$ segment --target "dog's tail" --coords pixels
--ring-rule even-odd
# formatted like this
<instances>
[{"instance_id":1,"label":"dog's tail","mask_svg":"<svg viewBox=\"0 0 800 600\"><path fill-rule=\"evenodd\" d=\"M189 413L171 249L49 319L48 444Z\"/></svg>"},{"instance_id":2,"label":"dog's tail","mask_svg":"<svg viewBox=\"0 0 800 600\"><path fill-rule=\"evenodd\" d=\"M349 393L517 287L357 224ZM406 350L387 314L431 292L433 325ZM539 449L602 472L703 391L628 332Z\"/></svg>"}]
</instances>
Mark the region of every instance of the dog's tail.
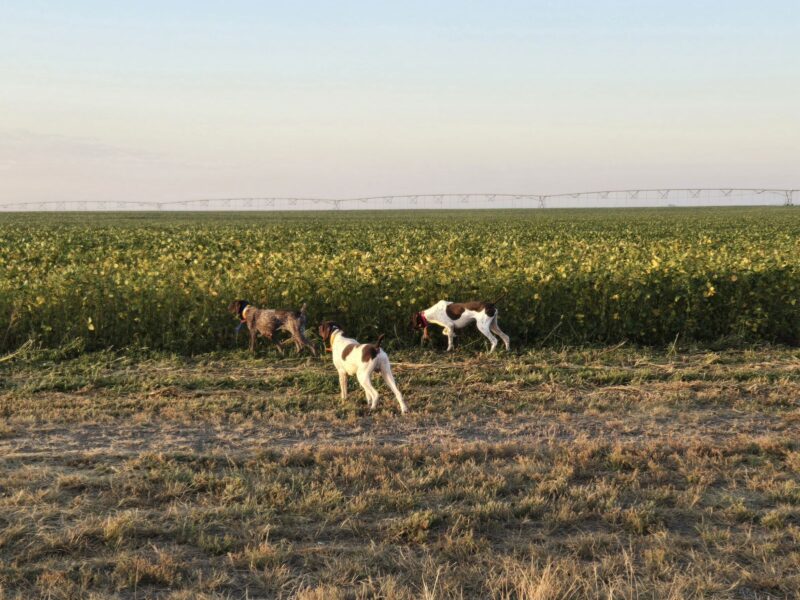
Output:
<instances>
[{"instance_id":1,"label":"dog's tail","mask_svg":"<svg viewBox=\"0 0 800 600\"><path fill-rule=\"evenodd\" d=\"M304 332L307 324L307 303L304 302L301 307L298 313L299 320L301 325L301 331Z\"/></svg>"},{"instance_id":2,"label":"dog's tail","mask_svg":"<svg viewBox=\"0 0 800 600\"><path fill-rule=\"evenodd\" d=\"M495 305L507 297L508 293L507 291L505 291L500 295L492 302L488 304Z\"/></svg>"},{"instance_id":3,"label":"dog's tail","mask_svg":"<svg viewBox=\"0 0 800 600\"><path fill-rule=\"evenodd\" d=\"M377 358L381 350L381 343L384 338L384 334L380 334L374 344L364 344L362 351L363 353L364 360L366 360L368 355L370 360Z\"/></svg>"}]
</instances>

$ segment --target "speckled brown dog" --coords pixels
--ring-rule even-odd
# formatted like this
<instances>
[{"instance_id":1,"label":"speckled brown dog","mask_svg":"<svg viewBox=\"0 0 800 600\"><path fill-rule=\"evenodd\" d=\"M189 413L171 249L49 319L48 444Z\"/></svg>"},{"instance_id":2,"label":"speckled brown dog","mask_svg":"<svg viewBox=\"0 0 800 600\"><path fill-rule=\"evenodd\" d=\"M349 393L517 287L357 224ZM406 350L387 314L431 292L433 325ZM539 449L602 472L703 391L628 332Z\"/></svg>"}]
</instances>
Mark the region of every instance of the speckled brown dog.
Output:
<instances>
[{"instance_id":1,"label":"speckled brown dog","mask_svg":"<svg viewBox=\"0 0 800 600\"><path fill-rule=\"evenodd\" d=\"M256 308L246 300L235 300L229 305L228 310L239 318L243 324L247 325L250 336L250 351L255 353L256 339L259 334L273 342L281 354L283 354L283 346L293 342L298 353L305 347L315 356L317 355L316 349L307 340L304 335L306 324L306 304L302 306L299 312L286 310L264 309ZM291 337L280 342L273 338L279 329L289 333Z\"/></svg>"}]
</instances>

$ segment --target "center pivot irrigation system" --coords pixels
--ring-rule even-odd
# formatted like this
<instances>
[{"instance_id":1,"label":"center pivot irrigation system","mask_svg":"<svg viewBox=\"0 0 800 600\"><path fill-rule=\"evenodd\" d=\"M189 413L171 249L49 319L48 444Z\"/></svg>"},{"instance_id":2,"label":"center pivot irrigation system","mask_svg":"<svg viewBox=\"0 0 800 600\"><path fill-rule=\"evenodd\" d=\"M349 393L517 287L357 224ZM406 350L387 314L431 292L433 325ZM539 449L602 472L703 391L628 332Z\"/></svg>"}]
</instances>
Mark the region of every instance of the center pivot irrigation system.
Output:
<instances>
[{"instance_id":1,"label":"center pivot irrigation system","mask_svg":"<svg viewBox=\"0 0 800 600\"><path fill-rule=\"evenodd\" d=\"M795 199L800 198L800 189L750 188L671 188L667 189L636 189L548 194L523 194L481 193L398 195L350 198L262 197L211 198L170 201L126 200L56 200L16 202L0 199L0 211L28 212L34 211L221 211L369 210L454 209L518 209L630 207L781 205L794 207Z\"/></svg>"}]
</instances>

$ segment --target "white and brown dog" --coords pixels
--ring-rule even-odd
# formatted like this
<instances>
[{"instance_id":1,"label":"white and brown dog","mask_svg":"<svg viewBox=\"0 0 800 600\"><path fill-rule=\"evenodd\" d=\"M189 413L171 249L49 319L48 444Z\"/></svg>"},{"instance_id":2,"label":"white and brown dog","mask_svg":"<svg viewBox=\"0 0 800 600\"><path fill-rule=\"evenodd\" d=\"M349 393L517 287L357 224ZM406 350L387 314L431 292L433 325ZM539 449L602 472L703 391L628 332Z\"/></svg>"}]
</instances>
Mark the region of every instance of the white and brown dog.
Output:
<instances>
[{"instance_id":1,"label":"white and brown dog","mask_svg":"<svg viewBox=\"0 0 800 600\"><path fill-rule=\"evenodd\" d=\"M452 350L455 331L474 323L479 331L488 339L491 344L490 352L495 351L498 341L493 333L498 335L504 342L506 350L510 350L510 339L499 327L497 322L498 312L495 303L475 301L460 303L441 300L431 307L412 315L412 327L417 330L423 329L423 340L429 339L428 328L430 324L435 324L443 327L443 333L448 339L448 351Z\"/></svg>"},{"instance_id":2,"label":"white and brown dog","mask_svg":"<svg viewBox=\"0 0 800 600\"><path fill-rule=\"evenodd\" d=\"M325 321L319 327L319 333L327 349L332 352L334 365L338 371L342 400L347 400L347 375L356 375L359 382L365 392L371 411L376 408L379 395L376 389L372 386L371 379L373 372L378 369L386 383L394 394L399 404L402 413L406 413L408 409L403 397L394 380L388 356L380 347L381 342L384 336L380 335L375 344L360 344L356 340L346 337L340 327L332 321Z\"/></svg>"}]
</instances>

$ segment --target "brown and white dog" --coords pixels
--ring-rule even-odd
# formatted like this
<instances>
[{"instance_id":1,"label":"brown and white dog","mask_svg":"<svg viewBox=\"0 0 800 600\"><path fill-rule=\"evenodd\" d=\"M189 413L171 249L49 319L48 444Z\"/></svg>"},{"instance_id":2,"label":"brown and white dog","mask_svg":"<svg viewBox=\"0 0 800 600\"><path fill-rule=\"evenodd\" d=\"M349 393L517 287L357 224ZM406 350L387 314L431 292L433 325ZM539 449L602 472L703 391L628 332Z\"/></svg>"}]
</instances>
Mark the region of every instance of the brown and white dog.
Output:
<instances>
[{"instance_id":1,"label":"brown and white dog","mask_svg":"<svg viewBox=\"0 0 800 600\"><path fill-rule=\"evenodd\" d=\"M338 371L342 400L347 400L347 375L356 375L359 382L364 390L371 410L376 408L379 395L376 389L372 385L371 380L373 372L378 369L387 385L393 392L399 404L402 413L406 413L408 409L403 397L394 380L388 356L380 346L382 340L384 336L380 335L375 344L361 344L351 338L346 337L341 329L335 322L325 321L319 327L319 333L328 349L332 352L334 365Z\"/></svg>"},{"instance_id":2,"label":"brown and white dog","mask_svg":"<svg viewBox=\"0 0 800 600\"><path fill-rule=\"evenodd\" d=\"M498 312L495 303L475 301L460 303L441 300L431 307L412 315L412 327L417 330L423 329L423 339L429 339L428 328L429 324L435 324L443 327L443 333L448 339L448 351L452 351L455 332L475 322L477 328L489 341L491 345L490 352L495 351L498 341L493 333L498 335L504 342L506 350L510 350L510 339L499 327L497 322Z\"/></svg>"},{"instance_id":3,"label":"brown and white dog","mask_svg":"<svg viewBox=\"0 0 800 600\"><path fill-rule=\"evenodd\" d=\"M316 349L307 340L304 334L307 320L305 303L301 308L299 312L286 310L260 309L252 305L246 300L235 300L228 306L228 310L239 318L242 324L247 324L250 336L250 351L255 352L256 341L258 334L274 342L279 352L283 355L283 346L293 342L298 353L305 347L315 356L317 355ZM290 338L280 342L273 338L279 329L290 334Z\"/></svg>"}]
</instances>

